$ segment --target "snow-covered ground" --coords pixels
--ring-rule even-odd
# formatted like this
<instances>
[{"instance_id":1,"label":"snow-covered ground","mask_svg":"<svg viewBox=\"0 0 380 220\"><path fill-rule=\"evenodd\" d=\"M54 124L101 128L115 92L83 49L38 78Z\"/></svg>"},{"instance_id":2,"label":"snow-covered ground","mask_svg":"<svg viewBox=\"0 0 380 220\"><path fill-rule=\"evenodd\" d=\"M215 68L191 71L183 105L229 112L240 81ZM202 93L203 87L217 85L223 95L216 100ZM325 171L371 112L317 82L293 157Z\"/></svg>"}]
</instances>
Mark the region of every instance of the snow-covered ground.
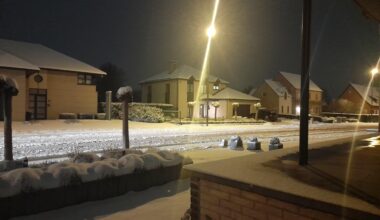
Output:
<instances>
[{"instance_id":1,"label":"snow-covered ground","mask_svg":"<svg viewBox=\"0 0 380 220\"><path fill-rule=\"evenodd\" d=\"M14 132L13 140L14 148L14 158L20 158L26 156L30 158L48 158L61 157L71 152L93 152L122 147L121 124L120 120L105 121L95 120L70 121L58 120L52 121L42 121L30 123L15 122L13 126ZM271 137L275 136L279 137L283 143L298 141L298 121L285 121L278 123L252 124L217 124L208 126L195 124L185 125L179 125L168 123L150 123L130 122L130 139L131 147L145 148L154 147L158 147L170 150L183 151L198 149L205 149L217 146L221 139L228 138L232 135L240 135L245 142L249 137L257 136L263 143L267 143ZM310 124L310 139L314 140L318 139L322 140L327 139L349 137L353 135L357 123L327 124ZM361 123L359 126L358 134L365 134L373 132L367 129L376 127L375 123ZM3 159L3 134L0 129L0 158Z\"/></svg>"}]
</instances>

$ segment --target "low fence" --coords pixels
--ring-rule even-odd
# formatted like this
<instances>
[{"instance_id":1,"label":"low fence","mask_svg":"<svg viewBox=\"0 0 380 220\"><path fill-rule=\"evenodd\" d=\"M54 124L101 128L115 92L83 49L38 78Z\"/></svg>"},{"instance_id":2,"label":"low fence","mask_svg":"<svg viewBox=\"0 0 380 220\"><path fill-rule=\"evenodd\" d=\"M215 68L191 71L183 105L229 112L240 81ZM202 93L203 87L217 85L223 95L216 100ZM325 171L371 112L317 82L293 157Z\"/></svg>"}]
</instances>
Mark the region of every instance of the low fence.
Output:
<instances>
[{"instance_id":1,"label":"low fence","mask_svg":"<svg viewBox=\"0 0 380 220\"><path fill-rule=\"evenodd\" d=\"M17 216L28 215L36 213L60 208L84 202L103 199L120 195L130 191L140 191L150 187L160 185L178 179L181 173L182 164L179 165L134 173L121 176L114 176L94 181L75 184L63 187L37 191L33 192L23 193L10 197L0 198L0 219L6 219Z\"/></svg>"}]
</instances>

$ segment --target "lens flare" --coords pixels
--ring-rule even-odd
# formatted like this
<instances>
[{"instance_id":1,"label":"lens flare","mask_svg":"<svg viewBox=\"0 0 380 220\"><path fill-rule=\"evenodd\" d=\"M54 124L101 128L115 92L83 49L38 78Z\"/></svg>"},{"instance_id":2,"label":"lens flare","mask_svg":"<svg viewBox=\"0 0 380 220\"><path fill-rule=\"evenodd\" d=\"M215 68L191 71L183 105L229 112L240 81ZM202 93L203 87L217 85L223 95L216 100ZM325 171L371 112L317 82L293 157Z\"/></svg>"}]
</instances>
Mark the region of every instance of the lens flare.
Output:
<instances>
[{"instance_id":1,"label":"lens flare","mask_svg":"<svg viewBox=\"0 0 380 220\"><path fill-rule=\"evenodd\" d=\"M215 23L219 5L219 0L215 0L215 2L212 16L211 23L206 33L208 38L207 43L206 49L203 61L199 86L198 87L197 94L195 102L198 107L200 100L202 92L202 85L205 85L205 82L207 78L208 72L209 60L209 56L211 47L212 39L215 35L216 34Z\"/></svg>"}]
</instances>

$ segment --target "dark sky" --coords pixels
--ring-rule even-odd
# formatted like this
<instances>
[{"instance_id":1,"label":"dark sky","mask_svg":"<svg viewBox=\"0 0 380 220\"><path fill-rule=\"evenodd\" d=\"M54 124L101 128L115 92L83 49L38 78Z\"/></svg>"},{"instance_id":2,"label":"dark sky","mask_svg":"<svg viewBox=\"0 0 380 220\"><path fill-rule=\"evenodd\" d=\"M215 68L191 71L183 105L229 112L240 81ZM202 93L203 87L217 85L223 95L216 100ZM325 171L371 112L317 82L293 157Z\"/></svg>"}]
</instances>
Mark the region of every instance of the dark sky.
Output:
<instances>
[{"instance_id":1,"label":"dark sky","mask_svg":"<svg viewBox=\"0 0 380 220\"><path fill-rule=\"evenodd\" d=\"M124 84L137 86L138 81L166 69L169 60L175 59L180 63L200 68L206 44L205 30L210 21L214 1L208 0L34 0L2 0L0 11L0 37L10 39L40 43L97 67L109 61L126 70ZM211 70L213 74L230 81L232 87L240 90L249 85L257 86L267 78L271 78L279 71L300 72L300 35L302 0L221 0L217 21L217 35L213 43ZM379 24L364 17L353 0L314 0L312 33L313 37L311 76L315 82L333 96L338 95L349 82L366 83L369 77L368 71L376 62L380 54Z\"/></svg>"}]
</instances>

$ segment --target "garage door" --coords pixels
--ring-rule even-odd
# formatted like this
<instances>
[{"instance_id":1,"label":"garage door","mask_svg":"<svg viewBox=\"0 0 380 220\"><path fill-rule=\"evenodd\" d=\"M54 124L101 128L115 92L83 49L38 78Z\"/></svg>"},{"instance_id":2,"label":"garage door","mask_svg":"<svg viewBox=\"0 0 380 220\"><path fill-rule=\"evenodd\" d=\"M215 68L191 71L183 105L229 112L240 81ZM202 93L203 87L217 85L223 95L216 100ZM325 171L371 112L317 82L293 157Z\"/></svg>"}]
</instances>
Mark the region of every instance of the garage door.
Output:
<instances>
[{"instance_id":1,"label":"garage door","mask_svg":"<svg viewBox=\"0 0 380 220\"><path fill-rule=\"evenodd\" d=\"M245 117L249 117L250 115L250 105L248 104L240 104L237 109L237 115L240 116Z\"/></svg>"}]
</instances>

